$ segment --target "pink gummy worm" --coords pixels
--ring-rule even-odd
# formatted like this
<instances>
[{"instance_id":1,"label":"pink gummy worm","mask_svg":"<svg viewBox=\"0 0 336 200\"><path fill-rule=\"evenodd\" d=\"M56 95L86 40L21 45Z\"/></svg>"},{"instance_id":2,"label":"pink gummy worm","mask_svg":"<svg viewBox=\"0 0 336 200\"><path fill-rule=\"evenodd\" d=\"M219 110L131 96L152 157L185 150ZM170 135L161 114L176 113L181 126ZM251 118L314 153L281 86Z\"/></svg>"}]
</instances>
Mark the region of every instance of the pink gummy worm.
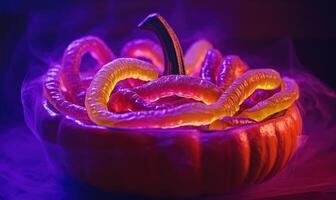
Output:
<instances>
[{"instance_id":1,"label":"pink gummy worm","mask_svg":"<svg viewBox=\"0 0 336 200\"><path fill-rule=\"evenodd\" d=\"M212 49L208 51L204 60L201 67L201 78L211 82L216 84L218 69L222 61L223 57L220 51L216 49Z\"/></svg>"},{"instance_id":2,"label":"pink gummy worm","mask_svg":"<svg viewBox=\"0 0 336 200\"><path fill-rule=\"evenodd\" d=\"M55 66L50 67L48 71L44 80L43 87L45 96L46 96L49 101L54 107L57 110L61 113L68 115L77 119L80 119L89 120L87 113L86 108L82 106L74 104L66 99L61 90L60 73L61 66L57 65L53 65Z\"/></svg>"},{"instance_id":3,"label":"pink gummy worm","mask_svg":"<svg viewBox=\"0 0 336 200\"><path fill-rule=\"evenodd\" d=\"M161 73L164 71L164 59L161 47L158 44L151 40L147 39L135 39L125 44L121 51L121 57L129 57L140 58L144 58L152 62L158 68Z\"/></svg>"},{"instance_id":4,"label":"pink gummy worm","mask_svg":"<svg viewBox=\"0 0 336 200\"><path fill-rule=\"evenodd\" d=\"M243 62L238 56L232 55L227 55L229 56L225 56L223 62L219 68L217 78L217 85L225 91L232 83L232 82L249 69L248 65Z\"/></svg>"},{"instance_id":5,"label":"pink gummy worm","mask_svg":"<svg viewBox=\"0 0 336 200\"><path fill-rule=\"evenodd\" d=\"M152 103L162 98L175 95L176 96L193 99L197 101L202 101L207 104L214 103L218 99L222 92L218 87L210 82L196 78L188 76L180 75L168 75L155 80L135 88L132 90L121 90L111 95L109 103L109 108L117 112L121 112L135 110L148 110L152 109L154 110L176 106L193 101L189 99L182 99L164 103Z\"/></svg>"},{"instance_id":6,"label":"pink gummy worm","mask_svg":"<svg viewBox=\"0 0 336 200\"><path fill-rule=\"evenodd\" d=\"M174 100L173 100L166 102L149 102L145 100L138 94L132 90L128 89L123 89L111 95L108 105L109 110L115 112L119 113L131 111L150 110L155 110L171 108L184 104L194 102L194 100L193 99L185 98Z\"/></svg>"},{"instance_id":7,"label":"pink gummy worm","mask_svg":"<svg viewBox=\"0 0 336 200\"><path fill-rule=\"evenodd\" d=\"M87 36L76 40L71 43L66 49L63 55L62 65L61 72L61 77L64 85L71 97L73 102L79 105L84 105L85 97L85 88L82 84L80 73L80 66L82 58L85 53L89 52L93 58L95 58L100 66L107 63L115 58L114 54L102 40L96 37L92 36Z\"/></svg>"}]
</instances>

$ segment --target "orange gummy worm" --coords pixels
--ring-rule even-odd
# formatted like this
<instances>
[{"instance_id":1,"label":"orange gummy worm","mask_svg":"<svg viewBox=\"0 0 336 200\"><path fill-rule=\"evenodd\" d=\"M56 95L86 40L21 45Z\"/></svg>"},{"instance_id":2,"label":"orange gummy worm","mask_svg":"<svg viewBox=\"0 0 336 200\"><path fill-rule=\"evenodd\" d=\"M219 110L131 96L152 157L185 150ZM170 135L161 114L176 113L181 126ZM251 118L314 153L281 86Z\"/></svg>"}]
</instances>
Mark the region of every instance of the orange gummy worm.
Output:
<instances>
[{"instance_id":1,"label":"orange gummy worm","mask_svg":"<svg viewBox=\"0 0 336 200\"><path fill-rule=\"evenodd\" d=\"M251 124L251 123L255 123L255 121L251 119L247 118L233 117L229 116L225 116L217 120L210 124L209 129L210 130L225 130L225 129L237 126Z\"/></svg>"},{"instance_id":2,"label":"orange gummy worm","mask_svg":"<svg viewBox=\"0 0 336 200\"><path fill-rule=\"evenodd\" d=\"M186 74L195 77L199 77L202 63L204 60L208 51L213 48L213 46L209 41L205 40L202 39L195 42L188 48L184 57L186 69Z\"/></svg>"}]
</instances>

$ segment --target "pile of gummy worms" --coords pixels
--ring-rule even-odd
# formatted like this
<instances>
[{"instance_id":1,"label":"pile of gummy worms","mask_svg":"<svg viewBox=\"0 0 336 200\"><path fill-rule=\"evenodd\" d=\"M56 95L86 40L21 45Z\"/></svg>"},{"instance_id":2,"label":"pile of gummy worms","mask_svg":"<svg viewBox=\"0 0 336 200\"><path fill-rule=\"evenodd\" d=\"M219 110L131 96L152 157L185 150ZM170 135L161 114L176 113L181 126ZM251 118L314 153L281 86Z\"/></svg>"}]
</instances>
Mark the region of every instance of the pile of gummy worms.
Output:
<instances>
[{"instance_id":1,"label":"pile of gummy worms","mask_svg":"<svg viewBox=\"0 0 336 200\"><path fill-rule=\"evenodd\" d=\"M127 43L123 46L119 59L102 40L93 36L84 37L72 42L65 51L61 63L50 66L43 83L44 93L50 104L61 113L77 119L93 122L98 125L112 127L143 128L170 128L186 126L201 126L210 129L224 129L236 126L260 122L290 107L299 98L299 89L295 81L287 77L281 78L278 72L272 69L249 69L248 65L237 56L231 55L224 56L207 40L198 40L189 48L184 56L179 42L175 33L165 20L159 14L151 14L138 27L152 31L160 38L161 46L149 39L137 39ZM82 58L87 52L97 61L98 67L84 73L79 72Z\"/></svg>"}]
</instances>

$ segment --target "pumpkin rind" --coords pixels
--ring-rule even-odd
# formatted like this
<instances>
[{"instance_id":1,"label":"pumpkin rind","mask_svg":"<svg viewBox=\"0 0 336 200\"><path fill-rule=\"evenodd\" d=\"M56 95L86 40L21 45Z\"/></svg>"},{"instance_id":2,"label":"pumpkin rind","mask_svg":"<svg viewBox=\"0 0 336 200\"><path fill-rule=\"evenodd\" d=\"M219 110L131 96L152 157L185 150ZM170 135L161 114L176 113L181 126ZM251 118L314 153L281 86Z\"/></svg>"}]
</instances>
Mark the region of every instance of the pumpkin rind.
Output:
<instances>
[{"instance_id":1,"label":"pumpkin rind","mask_svg":"<svg viewBox=\"0 0 336 200\"><path fill-rule=\"evenodd\" d=\"M129 192L152 196L193 196L203 194L221 194L245 185L261 182L277 174L284 166L295 148L297 136L301 133L302 125L301 117L296 105L291 106L284 115L255 124L246 125L221 131L204 131L188 128L164 129L115 129L89 125L59 114L44 99L39 105L36 122L37 130L55 164L63 171L87 183L108 191Z\"/></svg>"}]
</instances>

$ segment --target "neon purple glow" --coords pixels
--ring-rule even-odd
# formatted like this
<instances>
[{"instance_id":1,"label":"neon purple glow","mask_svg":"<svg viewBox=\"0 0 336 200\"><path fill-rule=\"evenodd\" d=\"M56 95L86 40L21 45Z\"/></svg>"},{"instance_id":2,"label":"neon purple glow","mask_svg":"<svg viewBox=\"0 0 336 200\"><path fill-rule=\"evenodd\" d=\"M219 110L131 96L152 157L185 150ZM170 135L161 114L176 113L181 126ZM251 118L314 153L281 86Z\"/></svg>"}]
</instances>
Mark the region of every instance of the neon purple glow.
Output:
<instances>
[{"instance_id":1,"label":"neon purple glow","mask_svg":"<svg viewBox=\"0 0 336 200\"><path fill-rule=\"evenodd\" d=\"M224 195L207 197L210 199L220 199L224 198L241 199L248 199L289 197L294 198L303 194L336 192L336 120L335 116L336 110L336 92L327 86L308 71L297 59L294 48L290 40L285 39L274 43L267 48L253 53L242 52L242 56L249 65L262 68L271 66L277 69L283 75L295 78L300 87L300 94L299 105L304 123L303 132L299 139L299 144L295 153L291 158L284 169L276 176L264 183ZM59 32L52 33L52 28L50 34L57 34L57 39L47 41L52 43L56 52L35 46L31 49L34 55L39 57L39 61L32 64L22 87L22 97L25 113L25 119L29 129L21 123L11 127L3 128L0 137L0 199L86 199L111 198L134 199L143 198L128 194L115 194L102 191L71 178L59 170L52 155L58 155L62 153L62 149L53 144L47 142L49 136L42 137L36 132L35 121L35 105L43 102L39 102L40 91L33 91L28 89L33 86L31 81L45 72L48 66L59 58L65 44L80 33L63 34ZM114 40L107 27L118 21L116 16L111 16L113 21L94 26L94 30L84 30L101 36L114 45L113 50L119 52L126 40L124 35L120 40ZM35 45L33 34L38 32L38 25L44 23L41 16L32 18L32 24L28 31L28 37L31 45ZM186 43L182 38L182 45L185 49L187 43L201 35L213 39L216 30L212 30L204 35L197 33L188 38ZM63 158L56 158L56 163L62 166ZM80 18L84 11L78 9L76 15ZM92 64L92 60L84 57L84 63ZM68 28L78 19L63 25ZM230 51L224 47L217 47L225 52ZM139 36L147 35L141 32L133 34ZM124 29L134 29L133 25ZM122 35L127 31L120 30ZM214 45L215 41L220 39L215 36ZM40 44L48 46L44 42ZM84 26L81 22L79 26ZM25 94L27 90L30 94Z\"/></svg>"}]
</instances>

